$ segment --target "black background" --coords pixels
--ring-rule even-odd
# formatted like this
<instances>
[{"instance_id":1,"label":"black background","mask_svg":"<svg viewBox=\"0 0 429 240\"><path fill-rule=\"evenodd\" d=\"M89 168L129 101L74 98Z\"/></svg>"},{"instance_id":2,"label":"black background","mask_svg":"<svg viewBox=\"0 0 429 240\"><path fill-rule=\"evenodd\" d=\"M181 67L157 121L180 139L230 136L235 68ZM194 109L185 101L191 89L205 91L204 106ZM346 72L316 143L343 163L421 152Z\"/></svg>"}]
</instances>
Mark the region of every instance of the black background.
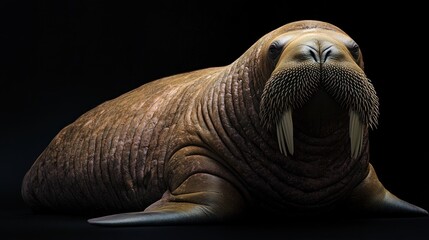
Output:
<instances>
[{"instance_id":1,"label":"black background","mask_svg":"<svg viewBox=\"0 0 429 240\"><path fill-rule=\"evenodd\" d=\"M428 178L428 159L426 106L427 102L427 51L426 38L421 35L428 30L424 23L424 6L394 3L378 8L372 4L349 2L339 5L324 1L311 2L301 1L267 1L223 3L219 2L160 1L152 2L68 0L54 1L15 1L1 0L0 5L0 101L1 105L0 126L0 170L1 204L4 223L9 232L35 232L41 236L51 233L68 235L75 226L91 236L102 235L114 237L121 233L86 225L84 218L61 216L34 216L20 199L20 186L23 175L59 130L93 107L152 80L165 76L206 67L227 65L237 58L258 39L269 31L294 20L313 19L331 22L341 28L357 41L363 52L367 75L372 80L379 95L381 113L378 128L370 133L371 160L383 184L399 197L429 210ZM361 237L390 233L390 237L400 236L395 230L412 237L422 236L429 226L426 219L411 223L407 220L393 220L398 222L361 222L337 228L331 225L320 229L329 239L329 233L345 233L373 223L377 226ZM176 234L183 236L194 230L203 236L205 230L231 234L231 230L206 228L167 228L170 232L157 228L140 229L138 233L148 237L167 237ZM283 233L280 228L270 229L271 236L293 234L297 235L305 228L300 225ZM264 235L264 229L259 229L259 234Z\"/></svg>"}]
</instances>

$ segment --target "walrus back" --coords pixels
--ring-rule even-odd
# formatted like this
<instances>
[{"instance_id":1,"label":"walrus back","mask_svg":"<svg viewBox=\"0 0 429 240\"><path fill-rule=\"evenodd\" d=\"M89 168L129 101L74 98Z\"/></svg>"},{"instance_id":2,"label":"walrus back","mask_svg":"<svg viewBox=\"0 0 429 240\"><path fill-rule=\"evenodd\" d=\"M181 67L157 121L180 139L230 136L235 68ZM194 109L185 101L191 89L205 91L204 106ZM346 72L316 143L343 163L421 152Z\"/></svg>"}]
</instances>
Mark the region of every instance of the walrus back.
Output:
<instances>
[{"instance_id":1,"label":"walrus back","mask_svg":"<svg viewBox=\"0 0 429 240\"><path fill-rule=\"evenodd\" d=\"M110 212L129 211L138 209L142 210L149 204L159 199L166 189L163 177L163 171L168 151L174 143L174 131L181 114L189 107L189 100L183 99L194 97L197 86L205 83L197 81L205 72L213 70L205 70L174 76L146 84L113 100L105 102L81 116L77 120L60 131L37 159L24 178L22 188L22 194L25 201L35 209L74 212ZM188 95L189 90L194 93Z\"/></svg>"}]
</instances>

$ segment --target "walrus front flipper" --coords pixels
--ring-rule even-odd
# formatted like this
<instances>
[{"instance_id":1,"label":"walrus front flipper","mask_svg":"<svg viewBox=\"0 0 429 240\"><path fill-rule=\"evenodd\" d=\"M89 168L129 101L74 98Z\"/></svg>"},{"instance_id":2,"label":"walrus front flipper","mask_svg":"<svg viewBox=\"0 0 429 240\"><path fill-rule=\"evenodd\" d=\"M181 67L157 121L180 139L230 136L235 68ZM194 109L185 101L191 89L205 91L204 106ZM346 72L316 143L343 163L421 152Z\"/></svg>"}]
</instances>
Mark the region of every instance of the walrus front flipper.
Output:
<instances>
[{"instance_id":1,"label":"walrus front flipper","mask_svg":"<svg viewBox=\"0 0 429 240\"><path fill-rule=\"evenodd\" d=\"M383 217L409 217L426 216L429 214L426 210L400 199L388 191L379 180L372 165L370 165L370 170L368 175L353 191L346 204L350 210L360 215Z\"/></svg>"},{"instance_id":2,"label":"walrus front flipper","mask_svg":"<svg viewBox=\"0 0 429 240\"><path fill-rule=\"evenodd\" d=\"M114 226L160 225L181 224L198 224L226 220L237 215L244 205L242 196L239 193L229 182L219 177L204 173L197 173L188 178L176 189L171 192L167 191L161 199L151 205L142 212L136 212L124 213L89 219L88 222L95 225Z\"/></svg>"},{"instance_id":3,"label":"walrus front flipper","mask_svg":"<svg viewBox=\"0 0 429 240\"><path fill-rule=\"evenodd\" d=\"M166 204L161 204L156 208L139 212L133 212L110 215L97 218L89 219L88 222L95 225L114 226L128 226L151 225L189 224L193 223L195 224L214 221L213 216L209 216L208 212L210 211L210 207L202 205L190 203L164 203Z\"/></svg>"}]
</instances>

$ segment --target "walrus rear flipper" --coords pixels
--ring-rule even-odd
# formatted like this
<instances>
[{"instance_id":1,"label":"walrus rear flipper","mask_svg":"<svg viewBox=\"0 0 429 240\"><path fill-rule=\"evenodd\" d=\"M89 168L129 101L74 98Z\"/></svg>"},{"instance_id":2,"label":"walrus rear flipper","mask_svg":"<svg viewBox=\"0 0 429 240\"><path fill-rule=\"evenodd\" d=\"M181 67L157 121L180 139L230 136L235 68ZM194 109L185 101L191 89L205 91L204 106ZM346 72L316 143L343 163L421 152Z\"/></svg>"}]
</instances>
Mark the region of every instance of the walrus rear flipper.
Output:
<instances>
[{"instance_id":1,"label":"walrus rear flipper","mask_svg":"<svg viewBox=\"0 0 429 240\"><path fill-rule=\"evenodd\" d=\"M368 175L353 191L346 204L350 210L360 215L383 217L410 217L427 216L428 212L426 210L400 199L388 191L381 183L378 178L372 165L370 165L370 170Z\"/></svg>"}]
</instances>

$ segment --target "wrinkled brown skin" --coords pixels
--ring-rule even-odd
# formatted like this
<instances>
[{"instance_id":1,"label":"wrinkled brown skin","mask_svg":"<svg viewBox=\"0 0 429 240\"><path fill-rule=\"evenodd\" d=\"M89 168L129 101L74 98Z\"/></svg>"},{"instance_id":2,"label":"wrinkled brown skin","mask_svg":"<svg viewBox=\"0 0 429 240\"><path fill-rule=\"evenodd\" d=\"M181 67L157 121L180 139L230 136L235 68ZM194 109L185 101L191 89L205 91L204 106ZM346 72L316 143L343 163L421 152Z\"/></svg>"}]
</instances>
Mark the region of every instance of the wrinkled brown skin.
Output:
<instances>
[{"instance_id":1,"label":"wrinkled brown skin","mask_svg":"<svg viewBox=\"0 0 429 240\"><path fill-rule=\"evenodd\" d=\"M374 216L415 216L428 214L425 210L396 198L382 186L369 162L368 131L364 136L363 152L358 159L352 160L345 156L340 165L321 165L292 161L279 152L276 136L262 127L259 117L259 107L263 88L275 67L266 57L269 45L280 34L293 30L300 32L306 29L314 29L326 33L346 34L332 24L316 21L301 21L285 25L264 36L231 65L205 69L177 75L151 82L100 105L84 114L73 123L61 130L35 162L23 180L22 192L25 202L38 211L49 210L62 212L112 214L104 217L89 219L90 223L109 226L177 224L222 221L238 216L246 211L279 212L284 215L315 214L328 214L335 211ZM363 69L363 63L361 58L356 66ZM338 148L344 148L348 143L340 142Z\"/></svg>"}]
</instances>

